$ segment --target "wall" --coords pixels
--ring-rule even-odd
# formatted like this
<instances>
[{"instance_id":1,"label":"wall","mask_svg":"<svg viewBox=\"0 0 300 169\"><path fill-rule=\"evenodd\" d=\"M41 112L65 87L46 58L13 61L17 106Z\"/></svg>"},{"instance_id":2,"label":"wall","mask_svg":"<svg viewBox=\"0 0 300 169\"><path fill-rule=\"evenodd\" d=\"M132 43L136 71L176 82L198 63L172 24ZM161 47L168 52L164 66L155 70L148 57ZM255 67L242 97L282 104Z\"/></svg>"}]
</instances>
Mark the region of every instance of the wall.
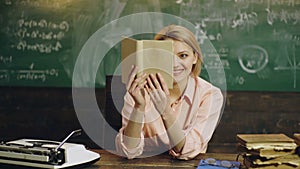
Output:
<instances>
[{"instance_id":1,"label":"wall","mask_svg":"<svg viewBox=\"0 0 300 169\"><path fill-rule=\"evenodd\" d=\"M72 91L68 88L20 87L0 87L0 135L1 141L11 140L18 138L34 138L56 140L61 140L70 132L81 127L74 109L72 99ZM291 137L294 132L299 132L300 126L300 121L299 116L300 108L298 105L300 101L300 93L284 92L245 92L229 91L227 94L226 104L222 118L217 128L209 147L209 152L235 152L235 135L238 133L284 133ZM99 106L105 117L114 128L119 128L121 124L120 117L114 110L111 98L111 90L97 89L95 92ZM71 139L71 141L83 143L91 147L98 147L84 132L83 135ZM104 142L111 139L112 135L108 135L107 138L103 137ZM104 144L111 144L111 142L107 143Z\"/></svg>"}]
</instances>

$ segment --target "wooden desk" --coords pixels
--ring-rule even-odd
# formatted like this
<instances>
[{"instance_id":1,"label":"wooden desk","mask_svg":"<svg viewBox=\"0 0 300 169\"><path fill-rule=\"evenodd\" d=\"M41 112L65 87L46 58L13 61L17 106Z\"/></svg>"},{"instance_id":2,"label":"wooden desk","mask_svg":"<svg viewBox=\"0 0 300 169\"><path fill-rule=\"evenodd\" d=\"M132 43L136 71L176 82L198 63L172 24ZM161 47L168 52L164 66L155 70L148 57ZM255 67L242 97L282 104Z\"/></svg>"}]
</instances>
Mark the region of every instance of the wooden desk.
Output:
<instances>
[{"instance_id":1,"label":"wooden desk","mask_svg":"<svg viewBox=\"0 0 300 169\"><path fill-rule=\"evenodd\" d=\"M96 150L94 151L100 153L101 157L99 161L90 166L86 167L86 169L138 169L142 168L145 169L156 168L163 169L180 168L184 168L186 169L191 168L195 169L201 159L210 158L208 157L213 158L221 160L228 160L233 161L235 160L237 155L235 154L215 154L217 153L211 154L212 153L206 154L201 154L199 155L194 159L188 161L173 159L170 155L166 154L163 154L151 157L145 158L140 158L129 160L123 157L121 157L103 150Z\"/></svg>"}]
</instances>

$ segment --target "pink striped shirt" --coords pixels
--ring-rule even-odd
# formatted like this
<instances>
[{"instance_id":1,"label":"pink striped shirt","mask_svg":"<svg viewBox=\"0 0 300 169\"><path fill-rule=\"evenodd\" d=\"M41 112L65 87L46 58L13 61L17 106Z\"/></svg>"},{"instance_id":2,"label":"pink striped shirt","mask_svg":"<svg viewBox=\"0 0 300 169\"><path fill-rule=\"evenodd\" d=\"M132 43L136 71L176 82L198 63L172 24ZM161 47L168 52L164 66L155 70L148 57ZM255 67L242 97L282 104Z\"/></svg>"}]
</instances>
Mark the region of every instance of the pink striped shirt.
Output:
<instances>
[{"instance_id":1,"label":"pink striped shirt","mask_svg":"<svg viewBox=\"0 0 300 169\"><path fill-rule=\"evenodd\" d=\"M128 92L124 97L124 106L122 110L122 127L115 139L117 152L129 158L135 158L140 156L145 152L151 152L160 151L164 149L169 151L171 155L179 159L186 159L184 160L192 159L200 153L205 153L207 149L208 143L212 136L222 113L223 100L223 96L220 90L216 87L199 77L195 78L189 76L188 84L186 89L183 94L183 97L176 103L172 105L173 112L179 122L180 127L184 133L186 141L180 153L173 151L165 128L162 120L159 114L150 100L150 98L146 98L147 103L143 126L140 141L136 148L128 149L123 142L123 131L127 124L129 118L134 106L134 101Z\"/></svg>"}]
</instances>

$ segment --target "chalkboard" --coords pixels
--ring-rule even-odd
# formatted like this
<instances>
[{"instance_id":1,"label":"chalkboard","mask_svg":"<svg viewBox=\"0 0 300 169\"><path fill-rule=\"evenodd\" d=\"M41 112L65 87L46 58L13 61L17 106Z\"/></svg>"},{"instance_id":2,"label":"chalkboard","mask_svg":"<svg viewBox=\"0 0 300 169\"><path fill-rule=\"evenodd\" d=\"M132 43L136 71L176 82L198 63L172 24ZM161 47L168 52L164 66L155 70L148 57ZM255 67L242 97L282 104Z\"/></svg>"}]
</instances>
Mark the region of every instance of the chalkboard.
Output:
<instances>
[{"instance_id":1,"label":"chalkboard","mask_svg":"<svg viewBox=\"0 0 300 169\"><path fill-rule=\"evenodd\" d=\"M0 0L0 86L24 86L71 87L74 66L77 58L82 48L86 42L94 33L105 25L121 17L140 12L158 12L172 14L188 21L195 25L195 33L200 44L207 39L213 44L218 54L211 53L202 46L203 55L205 59L201 76L205 79L210 80L207 70L224 68L226 79L227 90L238 91L300 91L300 0L191 0L65 0ZM105 87L105 76L113 74L115 69L120 63L120 46L107 43L105 47L110 49L101 63L97 73L96 87ZM212 83L219 84L225 81L219 82L215 79ZM217 56L221 62L215 62Z\"/></svg>"}]
</instances>

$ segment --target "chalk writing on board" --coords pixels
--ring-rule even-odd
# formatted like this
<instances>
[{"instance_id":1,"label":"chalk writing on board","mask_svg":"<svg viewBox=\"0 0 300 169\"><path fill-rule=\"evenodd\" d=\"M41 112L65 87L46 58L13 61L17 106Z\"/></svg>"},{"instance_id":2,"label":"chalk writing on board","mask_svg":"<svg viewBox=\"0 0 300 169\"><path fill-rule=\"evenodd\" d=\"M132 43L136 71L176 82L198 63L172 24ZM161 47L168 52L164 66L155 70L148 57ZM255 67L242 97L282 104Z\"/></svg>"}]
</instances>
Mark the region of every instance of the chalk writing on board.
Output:
<instances>
[{"instance_id":1,"label":"chalk writing on board","mask_svg":"<svg viewBox=\"0 0 300 169\"><path fill-rule=\"evenodd\" d=\"M278 55L275 61L275 65L274 70L277 71L288 71L292 72L293 82L293 87L296 88L297 86L297 73L300 69L300 62L299 58L297 61L297 55L296 50L298 45L299 48L300 42L300 35L296 35L289 33L285 31L278 31L274 30L273 33L273 38L281 43L279 50L283 52L279 54Z\"/></svg>"},{"instance_id":2,"label":"chalk writing on board","mask_svg":"<svg viewBox=\"0 0 300 169\"><path fill-rule=\"evenodd\" d=\"M31 0L5 0L4 4L8 6L14 5L17 6L24 6L41 7L56 8L60 8L64 7L64 6L72 1L73 0L45 0L41 1Z\"/></svg>"},{"instance_id":3,"label":"chalk writing on board","mask_svg":"<svg viewBox=\"0 0 300 169\"><path fill-rule=\"evenodd\" d=\"M58 77L59 75L59 70L54 68L46 69L35 69L34 67L34 63L32 63L29 67L28 69L12 70L4 70L6 69L0 70L0 80L3 81L1 82L10 80L27 81L39 81L44 82L46 81L48 77Z\"/></svg>"},{"instance_id":4,"label":"chalk writing on board","mask_svg":"<svg viewBox=\"0 0 300 169\"><path fill-rule=\"evenodd\" d=\"M296 25L294 24L300 23L300 10L290 11L292 12L286 11L288 10L281 9L281 11L275 11L270 9L266 9L267 15L267 22L269 25L273 25L276 21L285 23L286 24L290 23Z\"/></svg>"},{"instance_id":5,"label":"chalk writing on board","mask_svg":"<svg viewBox=\"0 0 300 169\"><path fill-rule=\"evenodd\" d=\"M15 48L18 50L25 51L25 50L30 51L36 51L42 53L50 53L54 51L59 51L62 47L61 43L58 41L54 44L48 44L40 43L28 44L27 41L20 41L17 45L13 45L10 47Z\"/></svg>"},{"instance_id":6,"label":"chalk writing on board","mask_svg":"<svg viewBox=\"0 0 300 169\"><path fill-rule=\"evenodd\" d=\"M5 81L8 82L9 80L9 74L8 70L0 70L0 79L3 83Z\"/></svg>"},{"instance_id":7,"label":"chalk writing on board","mask_svg":"<svg viewBox=\"0 0 300 169\"><path fill-rule=\"evenodd\" d=\"M60 31L57 33L51 32L53 31L48 32L44 32L39 30L34 30L30 31L26 29L19 29L16 33L15 31L15 36L22 39L25 38L32 38L46 40L53 40L51 39L58 40L62 40L64 38L65 34L64 32Z\"/></svg>"},{"instance_id":8,"label":"chalk writing on board","mask_svg":"<svg viewBox=\"0 0 300 169\"><path fill-rule=\"evenodd\" d=\"M20 19L17 21L18 27L23 28L43 28L55 30L59 30L63 31L68 32L70 28L69 23L66 21L62 21L58 23L53 22L49 21L45 20L47 19L33 20L32 19L30 20Z\"/></svg>"},{"instance_id":9,"label":"chalk writing on board","mask_svg":"<svg viewBox=\"0 0 300 169\"><path fill-rule=\"evenodd\" d=\"M246 29L248 30L252 28L258 24L258 16L256 12L251 12L249 13L245 12L242 12L238 13L237 17L233 19L231 27L234 28L240 27L244 28L248 28Z\"/></svg>"},{"instance_id":10,"label":"chalk writing on board","mask_svg":"<svg viewBox=\"0 0 300 169\"><path fill-rule=\"evenodd\" d=\"M58 77L58 70L54 69L36 70L34 68L34 63L32 63L29 67L29 69L17 70L16 73L16 79L19 80L39 80L45 83L47 76L53 76Z\"/></svg>"},{"instance_id":11,"label":"chalk writing on board","mask_svg":"<svg viewBox=\"0 0 300 169\"><path fill-rule=\"evenodd\" d=\"M201 44L203 44L204 40L209 39L207 40L214 41L221 41L222 39L222 35L221 33L217 33L216 35L206 33L208 32L204 30L203 30L200 25L202 24L196 22L195 25L195 34L197 41Z\"/></svg>"},{"instance_id":12,"label":"chalk writing on board","mask_svg":"<svg viewBox=\"0 0 300 169\"><path fill-rule=\"evenodd\" d=\"M290 54L289 54L287 46L284 47L284 51L285 55L283 56L285 61L279 60L282 62L278 63L277 62L278 66L274 67L274 70L287 70L292 72L293 78L293 87L296 88L297 86L297 71L299 71L300 69L300 61L298 61L296 60L295 45L293 45L291 50L289 50L293 52Z\"/></svg>"},{"instance_id":13,"label":"chalk writing on board","mask_svg":"<svg viewBox=\"0 0 300 169\"><path fill-rule=\"evenodd\" d=\"M11 56L4 56L0 55L0 64L8 64L13 62L13 57Z\"/></svg>"},{"instance_id":14,"label":"chalk writing on board","mask_svg":"<svg viewBox=\"0 0 300 169\"><path fill-rule=\"evenodd\" d=\"M240 75L235 76L231 74L230 74L227 81L228 82L232 85L234 84L243 85L245 84L245 80L246 81L244 77Z\"/></svg>"},{"instance_id":15,"label":"chalk writing on board","mask_svg":"<svg viewBox=\"0 0 300 169\"><path fill-rule=\"evenodd\" d=\"M70 29L70 24L66 21L56 22L52 22L45 19L41 19L37 20L33 19L29 19L27 20L22 18L16 21L17 29L11 29L14 36L18 41L11 45L11 49L12 48L22 51L32 51L42 53L49 53L56 52L60 51L63 47L62 40L67 36L65 35Z\"/></svg>"},{"instance_id":16,"label":"chalk writing on board","mask_svg":"<svg viewBox=\"0 0 300 169\"><path fill-rule=\"evenodd\" d=\"M241 48L238 53L238 60L240 65L242 69L248 73L256 73L261 70L265 68L268 63L268 59L269 60L267 51L263 48L259 46L255 45L248 45Z\"/></svg>"},{"instance_id":17,"label":"chalk writing on board","mask_svg":"<svg viewBox=\"0 0 300 169\"><path fill-rule=\"evenodd\" d=\"M223 68L223 65L227 65L228 66L224 68L226 69L229 69L229 63L225 60L223 60L219 61L219 57L218 56L212 57L214 56L207 56L211 58L205 60L204 68L209 69L218 69ZM205 57L207 57L206 55Z\"/></svg>"},{"instance_id":18,"label":"chalk writing on board","mask_svg":"<svg viewBox=\"0 0 300 169\"><path fill-rule=\"evenodd\" d=\"M229 47L223 46L225 47L219 47L218 51L217 51L221 58L224 57L228 57L229 55L230 50Z\"/></svg>"},{"instance_id":19,"label":"chalk writing on board","mask_svg":"<svg viewBox=\"0 0 300 169\"><path fill-rule=\"evenodd\" d=\"M288 33L289 32L285 31L280 30L282 31L273 30L272 35L272 36L274 40L286 43L287 42L294 43L292 44L300 46L300 35Z\"/></svg>"},{"instance_id":20,"label":"chalk writing on board","mask_svg":"<svg viewBox=\"0 0 300 169\"><path fill-rule=\"evenodd\" d=\"M199 23L196 23L195 29L196 29L195 35L197 39L197 41L201 44L203 44L204 40L209 38L207 37L206 32L204 32L201 28Z\"/></svg>"},{"instance_id":21,"label":"chalk writing on board","mask_svg":"<svg viewBox=\"0 0 300 169\"><path fill-rule=\"evenodd\" d=\"M47 78L47 76L58 76L58 70L54 69L47 69L45 70L18 70L16 73L16 79L19 80L32 80L34 81L39 80L43 82L45 82Z\"/></svg>"},{"instance_id":22,"label":"chalk writing on board","mask_svg":"<svg viewBox=\"0 0 300 169\"><path fill-rule=\"evenodd\" d=\"M180 12L180 16L185 18L189 18L191 21L200 23L201 28L205 28L208 23L219 23L220 27L227 26L233 28L245 28L249 31L250 30L259 24L259 16L265 14L266 18L265 22L272 26L276 22L295 25L300 23L300 9L290 10L279 8L278 10L278 6L284 6L293 7L300 4L300 1L296 0L290 0L284 1L278 0L265 0L267 1L259 0L246 1L242 0L227 0L226 3L233 2L233 10L230 11L225 8L218 10L208 10L217 4L216 1L206 2L200 6L199 3L191 1L186 2L182 1L177 1L177 3L181 5ZM265 13L258 13L252 10L251 4L261 5L265 5ZM210 13L207 15L203 15L203 13ZM248 10L250 11L243 11Z\"/></svg>"}]
</instances>

